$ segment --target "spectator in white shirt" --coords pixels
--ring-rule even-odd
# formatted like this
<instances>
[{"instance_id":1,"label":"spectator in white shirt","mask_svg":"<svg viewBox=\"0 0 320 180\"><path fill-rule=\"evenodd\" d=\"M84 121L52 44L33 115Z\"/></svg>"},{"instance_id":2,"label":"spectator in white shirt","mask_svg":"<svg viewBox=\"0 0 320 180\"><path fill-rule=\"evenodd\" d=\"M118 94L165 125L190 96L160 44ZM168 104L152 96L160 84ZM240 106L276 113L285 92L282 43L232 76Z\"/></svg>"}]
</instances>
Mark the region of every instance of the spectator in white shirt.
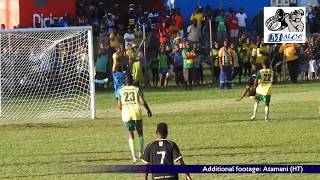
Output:
<instances>
[{"instance_id":1,"label":"spectator in white shirt","mask_svg":"<svg viewBox=\"0 0 320 180\"><path fill-rule=\"evenodd\" d=\"M246 21L247 17L246 12L245 14L243 8L240 8L240 12L236 14L237 19L238 17L239 32L241 34L246 34Z\"/></svg>"},{"instance_id":2,"label":"spectator in white shirt","mask_svg":"<svg viewBox=\"0 0 320 180\"><path fill-rule=\"evenodd\" d=\"M115 23L113 17L114 16L110 13L107 13L106 16L103 17L107 18L105 20L106 25L107 23L107 32L109 33L113 32L115 27Z\"/></svg>"},{"instance_id":3,"label":"spectator in white shirt","mask_svg":"<svg viewBox=\"0 0 320 180\"><path fill-rule=\"evenodd\" d=\"M126 50L129 43L132 44L134 42L135 38L135 36L131 27L129 25L128 28L128 32L124 34L125 46L125 48Z\"/></svg>"},{"instance_id":4,"label":"spectator in white shirt","mask_svg":"<svg viewBox=\"0 0 320 180\"><path fill-rule=\"evenodd\" d=\"M188 36L188 40L193 44L199 42L201 37L201 29L200 25L197 24L197 20L195 19L193 19L192 22L192 24L188 26L187 31Z\"/></svg>"},{"instance_id":5,"label":"spectator in white shirt","mask_svg":"<svg viewBox=\"0 0 320 180\"><path fill-rule=\"evenodd\" d=\"M309 78L310 80L317 79L317 78L318 74L317 76L318 68L317 61L315 59L311 59L309 62Z\"/></svg>"}]
</instances>

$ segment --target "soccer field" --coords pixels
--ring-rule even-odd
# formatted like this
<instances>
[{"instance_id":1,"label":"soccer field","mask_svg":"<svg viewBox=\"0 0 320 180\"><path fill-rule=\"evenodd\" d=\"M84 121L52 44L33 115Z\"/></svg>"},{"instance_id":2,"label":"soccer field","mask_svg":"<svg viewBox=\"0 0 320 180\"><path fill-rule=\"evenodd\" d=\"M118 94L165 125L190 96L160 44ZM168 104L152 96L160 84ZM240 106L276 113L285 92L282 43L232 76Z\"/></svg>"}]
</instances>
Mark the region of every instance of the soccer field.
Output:
<instances>
[{"instance_id":1,"label":"soccer field","mask_svg":"<svg viewBox=\"0 0 320 180\"><path fill-rule=\"evenodd\" d=\"M243 87L238 86L231 90L222 91L216 88L202 87L196 87L191 91L187 91L173 87L166 89L144 89L144 94L154 114L152 118L144 118L144 131L146 144L154 139L156 123L163 121L169 124L169 138L178 144L187 164L320 164L320 130L320 82L307 83L274 85L271 101L271 119L269 123L264 122L263 105L259 107L257 119L253 121L249 120L252 112L253 100L248 98L238 102L234 100L241 95ZM116 108L115 99L111 90L97 93L97 120L61 120L38 122L0 121L0 178L16 179L20 178L29 179L126 179L131 180L143 178L143 174L64 174L70 172L74 172L79 166L90 165L132 164L127 139L127 134L120 119L120 111ZM243 175L212 175L192 174L193 179L281 179L319 179L320 177L315 175L285 175L273 174L253 175L249 174Z\"/></svg>"}]
</instances>

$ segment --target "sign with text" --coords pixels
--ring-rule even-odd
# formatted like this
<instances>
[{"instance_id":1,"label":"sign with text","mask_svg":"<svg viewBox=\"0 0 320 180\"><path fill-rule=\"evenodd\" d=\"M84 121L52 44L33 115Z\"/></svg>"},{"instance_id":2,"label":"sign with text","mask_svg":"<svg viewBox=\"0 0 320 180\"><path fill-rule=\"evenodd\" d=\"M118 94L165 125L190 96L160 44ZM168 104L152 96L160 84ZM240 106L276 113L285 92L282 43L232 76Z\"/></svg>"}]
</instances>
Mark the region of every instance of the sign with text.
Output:
<instances>
[{"instance_id":1,"label":"sign with text","mask_svg":"<svg viewBox=\"0 0 320 180\"><path fill-rule=\"evenodd\" d=\"M305 43L306 31L306 17L305 7L264 7L264 42L267 43Z\"/></svg>"}]
</instances>

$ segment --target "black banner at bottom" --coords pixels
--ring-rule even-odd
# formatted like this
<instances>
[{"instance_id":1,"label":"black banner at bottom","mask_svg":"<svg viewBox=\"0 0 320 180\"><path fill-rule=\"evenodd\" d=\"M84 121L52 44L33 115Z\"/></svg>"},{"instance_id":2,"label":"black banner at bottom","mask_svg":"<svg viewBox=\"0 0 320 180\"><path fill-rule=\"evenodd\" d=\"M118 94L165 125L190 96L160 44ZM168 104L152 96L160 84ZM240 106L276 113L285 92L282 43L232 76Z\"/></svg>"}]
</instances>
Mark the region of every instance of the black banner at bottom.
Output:
<instances>
[{"instance_id":1,"label":"black banner at bottom","mask_svg":"<svg viewBox=\"0 0 320 180\"><path fill-rule=\"evenodd\" d=\"M83 167L81 172L84 173L155 173L159 174L164 173L176 174L183 173L201 173L224 174L265 174L269 173L288 174L315 173L314 174L320 173L320 165L263 165L258 165L180 165L182 166L176 165L115 165L97 166Z\"/></svg>"}]
</instances>

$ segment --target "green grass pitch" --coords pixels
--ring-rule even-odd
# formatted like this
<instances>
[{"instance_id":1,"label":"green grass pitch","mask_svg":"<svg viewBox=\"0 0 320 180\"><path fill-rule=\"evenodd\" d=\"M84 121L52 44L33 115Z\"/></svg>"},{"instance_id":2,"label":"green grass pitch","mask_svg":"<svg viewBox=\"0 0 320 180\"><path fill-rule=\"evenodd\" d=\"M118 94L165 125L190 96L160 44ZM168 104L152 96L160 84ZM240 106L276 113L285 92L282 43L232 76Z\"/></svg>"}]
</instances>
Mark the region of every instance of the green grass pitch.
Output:
<instances>
[{"instance_id":1,"label":"green grass pitch","mask_svg":"<svg viewBox=\"0 0 320 180\"><path fill-rule=\"evenodd\" d=\"M157 123L163 121L167 122L169 126L169 138L177 143L181 149L186 164L305 164L320 164L320 82L307 83L274 85L271 103L271 120L268 124L264 122L263 105L259 109L257 120L249 121L252 112L253 100L247 98L240 102L234 101L242 92L243 87L238 86L234 89L221 91L217 88L201 87L196 87L191 91L187 91L173 87L166 89L144 89L145 96L154 114L152 118L144 118L144 124L145 142L148 143L154 139L155 128ZM127 140L127 136L120 118L120 112L116 107L112 90L97 93L97 120L61 120L38 122L0 121L0 178L15 179L110 179L129 180L142 179L142 174L63 174L83 165L90 165L131 164L130 154ZM192 174L193 179L280 179L319 179L318 175L288 175L272 174L254 175L248 174L242 175L208 174L210 175ZM183 180L184 175L180 175Z\"/></svg>"}]
</instances>

